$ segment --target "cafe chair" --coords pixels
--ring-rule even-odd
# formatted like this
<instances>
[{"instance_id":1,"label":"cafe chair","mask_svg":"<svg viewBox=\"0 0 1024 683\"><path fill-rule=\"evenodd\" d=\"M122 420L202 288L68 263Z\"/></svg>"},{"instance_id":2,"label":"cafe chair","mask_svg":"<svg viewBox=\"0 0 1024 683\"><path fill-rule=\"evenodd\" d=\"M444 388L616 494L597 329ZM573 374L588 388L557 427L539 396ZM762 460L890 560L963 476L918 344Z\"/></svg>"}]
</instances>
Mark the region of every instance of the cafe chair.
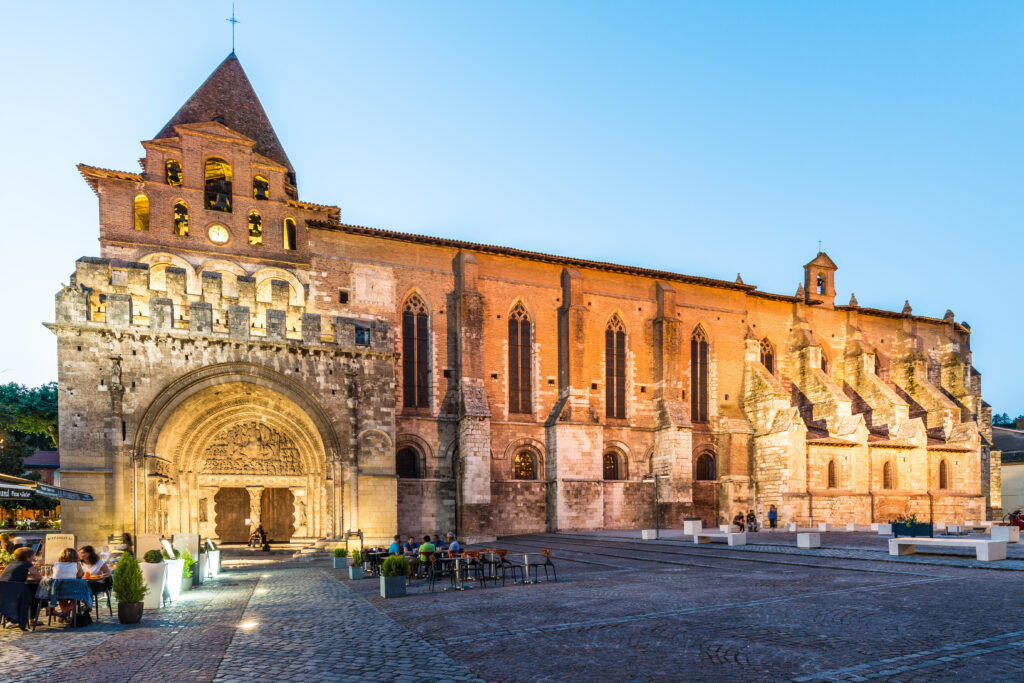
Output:
<instances>
[{"instance_id":1,"label":"cafe chair","mask_svg":"<svg viewBox=\"0 0 1024 683\"><path fill-rule=\"evenodd\" d=\"M495 549L500 558L498 568L501 576L502 586L504 587L507 575L511 573L511 577L514 583L518 574L519 581L525 581L525 574L523 565L513 563L506 559L508 549Z\"/></svg>"},{"instance_id":2,"label":"cafe chair","mask_svg":"<svg viewBox=\"0 0 1024 683\"><path fill-rule=\"evenodd\" d=\"M24 582L16 581L0 581L0 628L9 623L17 625L19 629L26 631L31 619L32 622L32 630L35 631L35 624L31 617L34 596L35 584L28 585Z\"/></svg>"},{"instance_id":3,"label":"cafe chair","mask_svg":"<svg viewBox=\"0 0 1024 683\"><path fill-rule=\"evenodd\" d=\"M97 621L99 620L100 606L100 600L101 596L105 596L108 607L108 614L113 617L111 600L112 588L112 577L108 576L101 581L95 580L90 580L89 585L93 599L93 606Z\"/></svg>"},{"instance_id":4,"label":"cafe chair","mask_svg":"<svg viewBox=\"0 0 1024 683\"><path fill-rule=\"evenodd\" d=\"M543 567L545 574L545 580L549 580L548 570L549 566L554 575L554 579L557 583L557 572L553 563L552 563L549 549L542 549L541 552L546 559L542 562L529 562L529 569L533 572L534 582L539 581L539 569Z\"/></svg>"}]
</instances>

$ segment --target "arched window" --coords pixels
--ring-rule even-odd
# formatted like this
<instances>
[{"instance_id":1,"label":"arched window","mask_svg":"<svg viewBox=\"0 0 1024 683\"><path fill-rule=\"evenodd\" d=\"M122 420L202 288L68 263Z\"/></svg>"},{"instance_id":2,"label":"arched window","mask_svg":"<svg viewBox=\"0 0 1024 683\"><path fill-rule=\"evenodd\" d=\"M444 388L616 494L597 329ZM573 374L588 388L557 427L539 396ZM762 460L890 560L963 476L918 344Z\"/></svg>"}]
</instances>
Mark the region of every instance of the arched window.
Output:
<instances>
[{"instance_id":1,"label":"arched window","mask_svg":"<svg viewBox=\"0 0 1024 683\"><path fill-rule=\"evenodd\" d=\"M612 450L604 453L603 458L603 479L610 481L622 480L626 479L625 469L622 457L618 452Z\"/></svg>"},{"instance_id":2,"label":"arched window","mask_svg":"<svg viewBox=\"0 0 1024 683\"><path fill-rule=\"evenodd\" d=\"M248 219L248 241L250 245L258 245L262 244L262 217L256 210L249 212Z\"/></svg>"},{"instance_id":3,"label":"arched window","mask_svg":"<svg viewBox=\"0 0 1024 683\"><path fill-rule=\"evenodd\" d=\"M874 371L877 376L882 377L883 367L882 357L876 352L874 355Z\"/></svg>"},{"instance_id":4,"label":"arched window","mask_svg":"<svg viewBox=\"0 0 1024 683\"><path fill-rule=\"evenodd\" d=\"M827 488L832 489L837 488L837 481L836 464L834 460L830 460L827 469Z\"/></svg>"},{"instance_id":5,"label":"arched window","mask_svg":"<svg viewBox=\"0 0 1024 683\"><path fill-rule=\"evenodd\" d=\"M818 275L816 285L817 283L817 293L822 294L826 294L826 280L822 275Z\"/></svg>"},{"instance_id":6,"label":"arched window","mask_svg":"<svg viewBox=\"0 0 1024 683\"><path fill-rule=\"evenodd\" d=\"M149 200L145 195L139 194L134 199L134 229L137 231L147 231L149 228Z\"/></svg>"},{"instance_id":7,"label":"arched window","mask_svg":"<svg viewBox=\"0 0 1024 683\"><path fill-rule=\"evenodd\" d=\"M423 408L429 407L430 390L429 359L429 318L426 305L420 297L414 294L408 298L403 308L402 319L402 357L403 403L404 407Z\"/></svg>"},{"instance_id":8,"label":"arched window","mask_svg":"<svg viewBox=\"0 0 1024 683\"><path fill-rule=\"evenodd\" d=\"M885 462L883 466L883 489L894 489L893 480L893 470L891 462Z\"/></svg>"},{"instance_id":9,"label":"arched window","mask_svg":"<svg viewBox=\"0 0 1024 683\"><path fill-rule=\"evenodd\" d=\"M695 479L701 481L714 481L716 477L715 457L711 453L703 453L697 457L695 465Z\"/></svg>"},{"instance_id":10,"label":"arched window","mask_svg":"<svg viewBox=\"0 0 1024 683\"><path fill-rule=\"evenodd\" d=\"M828 360L824 352L821 353L820 366L822 371L827 374L828 370Z\"/></svg>"},{"instance_id":11,"label":"arched window","mask_svg":"<svg viewBox=\"0 0 1024 683\"><path fill-rule=\"evenodd\" d=\"M283 245L285 250L296 250L296 224L294 219L290 217L285 217L283 224Z\"/></svg>"},{"instance_id":12,"label":"arched window","mask_svg":"<svg viewBox=\"0 0 1024 683\"><path fill-rule=\"evenodd\" d=\"M186 237L189 233L189 213L187 204L182 199L175 202L173 210L173 234Z\"/></svg>"},{"instance_id":13,"label":"arched window","mask_svg":"<svg viewBox=\"0 0 1024 683\"><path fill-rule=\"evenodd\" d=\"M255 200L270 200L270 185L268 180L262 176L256 175L253 180L253 195Z\"/></svg>"},{"instance_id":14,"label":"arched window","mask_svg":"<svg viewBox=\"0 0 1024 683\"><path fill-rule=\"evenodd\" d=\"M626 378L626 358L625 343L626 337L623 323L616 314L609 322L606 329L606 349L605 353L606 373L606 416L612 418L625 418Z\"/></svg>"},{"instance_id":15,"label":"arched window","mask_svg":"<svg viewBox=\"0 0 1024 683\"><path fill-rule=\"evenodd\" d=\"M180 163L176 160L171 159L167 160L165 165L166 181L169 186L178 186L182 185L182 171Z\"/></svg>"},{"instance_id":16,"label":"arched window","mask_svg":"<svg viewBox=\"0 0 1024 683\"><path fill-rule=\"evenodd\" d=\"M696 422L707 422L709 413L708 406L708 343L707 336L702 327L698 326L691 335L691 419Z\"/></svg>"},{"instance_id":17,"label":"arched window","mask_svg":"<svg viewBox=\"0 0 1024 683\"><path fill-rule=\"evenodd\" d=\"M532 359L532 342L530 317L522 303L517 303L510 313L508 323L509 413L532 413L531 397Z\"/></svg>"},{"instance_id":18,"label":"arched window","mask_svg":"<svg viewBox=\"0 0 1024 683\"><path fill-rule=\"evenodd\" d=\"M774 347L766 337L760 341L760 360L763 366L767 369L770 374L774 374L775 370L775 354Z\"/></svg>"},{"instance_id":19,"label":"arched window","mask_svg":"<svg viewBox=\"0 0 1024 683\"><path fill-rule=\"evenodd\" d=\"M513 478L519 480L536 480L536 459L533 453L529 451L524 450L517 453L514 458L513 465Z\"/></svg>"},{"instance_id":20,"label":"arched window","mask_svg":"<svg viewBox=\"0 0 1024 683\"><path fill-rule=\"evenodd\" d=\"M949 487L948 466L947 461L943 459L939 464L939 489L948 489Z\"/></svg>"},{"instance_id":21,"label":"arched window","mask_svg":"<svg viewBox=\"0 0 1024 683\"><path fill-rule=\"evenodd\" d=\"M421 478L419 463L419 453L414 449L410 447L404 447L397 451L396 456L396 473L399 478L408 478L410 479Z\"/></svg>"},{"instance_id":22,"label":"arched window","mask_svg":"<svg viewBox=\"0 0 1024 683\"><path fill-rule=\"evenodd\" d=\"M230 165L222 159L216 158L210 158L205 161L205 179L204 202L207 209L226 212L232 212L232 173Z\"/></svg>"}]
</instances>

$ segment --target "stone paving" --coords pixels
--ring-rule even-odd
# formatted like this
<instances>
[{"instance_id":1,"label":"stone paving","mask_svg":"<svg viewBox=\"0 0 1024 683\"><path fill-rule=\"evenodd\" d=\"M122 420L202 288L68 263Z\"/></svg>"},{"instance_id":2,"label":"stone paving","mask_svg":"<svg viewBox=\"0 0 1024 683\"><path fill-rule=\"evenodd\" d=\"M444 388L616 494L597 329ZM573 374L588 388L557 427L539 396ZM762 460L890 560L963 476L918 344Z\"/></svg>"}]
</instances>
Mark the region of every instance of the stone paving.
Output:
<instances>
[{"instance_id":1,"label":"stone paving","mask_svg":"<svg viewBox=\"0 0 1024 683\"><path fill-rule=\"evenodd\" d=\"M0 629L9 680L44 681L164 680L174 676L196 681L445 680L897 680L1024 680L1024 613L1020 610L1024 572L989 567L965 557L919 556L890 559L884 553L885 540L866 534L829 534L831 548L794 553L783 533L748 547L699 546L669 537L655 542L632 539L628 531L506 537L497 543L514 559L550 547L559 571L559 581L445 592L415 581L406 599L381 600L376 577L352 583L325 561L240 561L218 580L186 594L177 605L146 614L141 625L121 626L103 610L101 623L79 630L40 627L34 634Z\"/></svg>"}]
</instances>

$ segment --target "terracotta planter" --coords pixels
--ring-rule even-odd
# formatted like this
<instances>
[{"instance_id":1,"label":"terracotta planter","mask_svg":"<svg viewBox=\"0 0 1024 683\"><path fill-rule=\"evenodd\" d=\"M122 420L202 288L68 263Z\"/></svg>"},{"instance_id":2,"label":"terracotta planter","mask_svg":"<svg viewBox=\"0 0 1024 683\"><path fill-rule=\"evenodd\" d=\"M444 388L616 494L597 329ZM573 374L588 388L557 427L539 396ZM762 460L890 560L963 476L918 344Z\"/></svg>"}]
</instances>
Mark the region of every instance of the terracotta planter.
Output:
<instances>
[{"instance_id":1,"label":"terracotta planter","mask_svg":"<svg viewBox=\"0 0 1024 683\"><path fill-rule=\"evenodd\" d=\"M118 603L118 619L121 624L135 624L140 621L143 613L144 602L135 602L131 603Z\"/></svg>"}]
</instances>

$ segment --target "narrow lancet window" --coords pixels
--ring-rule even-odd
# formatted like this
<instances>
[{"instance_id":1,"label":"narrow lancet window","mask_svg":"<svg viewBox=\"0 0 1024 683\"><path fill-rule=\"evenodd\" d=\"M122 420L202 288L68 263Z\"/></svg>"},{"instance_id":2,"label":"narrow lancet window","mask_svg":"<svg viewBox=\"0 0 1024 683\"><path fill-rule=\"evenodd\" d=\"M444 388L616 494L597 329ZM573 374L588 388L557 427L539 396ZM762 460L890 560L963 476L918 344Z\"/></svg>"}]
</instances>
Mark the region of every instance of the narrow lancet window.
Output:
<instances>
[{"instance_id":1,"label":"narrow lancet window","mask_svg":"<svg viewBox=\"0 0 1024 683\"><path fill-rule=\"evenodd\" d=\"M522 303L516 303L509 316L508 327L509 413L532 413L531 393L532 389L532 345L531 322L529 315Z\"/></svg>"},{"instance_id":2,"label":"narrow lancet window","mask_svg":"<svg viewBox=\"0 0 1024 683\"><path fill-rule=\"evenodd\" d=\"M270 200L270 185L268 179L258 175L254 177L253 184L253 195L255 200Z\"/></svg>"},{"instance_id":3,"label":"narrow lancet window","mask_svg":"<svg viewBox=\"0 0 1024 683\"><path fill-rule=\"evenodd\" d=\"M625 401L626 395L626 356L625 345L626 337L623 323L617 315L610 320L606 329L606 348L605 352L606 372L606 417L623 419L626 415Z\"/></svg>"},{"instance_id":4,"label":"narrow lancet window","mask_svg":"<svg viewBox=\"0 0 1024 683\"><path fill-rule=\"evenodd\" d=\"M519 480L532 480L536 479L536 461L532 452L523 450L516 454L513 464L513 478Z\"/></svg>"},{"instance_id":5,"label":"narrow lancet window","mask_svg":"<svg viewBox=\"0 0 1024 683\"><path fill-rule=\"evenodd\" d=\"M249 244L254 246L262 244L262 217L257 211L251 211L248 216L248 238Z\"/></svg>"},{"instance_id":6,"label":"narrow lancet window","mask_svg":"<svg viewBox=\"0 0 1024 683\"><path fill-rule=\"evenodd\" d=\"M174 235L185 236L189 235L189 212L187 204L184 201L180 200L174 203L173 228Z\"/></svg>"},{"instance_id":7,"label":"narrow lancet window","mask_svg":"<svg viewBox=\"0 0 1024 683\"><path fill-rule=\"evenodd\" d=\"M402 356L403 406L411 408L429 408L430 391L429 336L429 318L427 306L418 295L413 295L406 301L402 315Z\"/></svg>"},{"instance_id":8,"label":"narrow lancet window","mask_svg":"<svg viewBox=\"0 0 1024 683\"><path fill-rule=\"evenodd\" d=\"M134 229L137 231L147 231L149 228L149 201L146 196L140 194L135 197L134 202Z\"/></svg>"},{"instance_id":9,"label":"narrow lancet window","mask_svg":"<svg viewBox=\"0 0 1024 683\"><path fill-rule=\"evenodd\" d=\"M171 186L182 186L182 171L180 162L174 159L166 160L165 168L167 184Z\"/></svg>"},{"instance_id":10,"label":"narrow lancet window","mask_svg":"<svg viewBox=\"0 0 1024 683\"><path fill-rule=\"evenodd\" d=\"M708 382L709 376L708 365L709 353L707 336L702 327L697 326L691 337L691 420L702 423L708 422L709 410Z\"/></svg>"},{"instance_id":11,"label":"narrow lancet window","mask_svg":"<svg viewBox=\"0 0 1024 683\"><path fill-rule=\"evenodd\" d=\"M760 342L760 360L763 366L767 369L770 374L774 374L775 370L775 353L774 348L770 341L766 338Z\"/></svg>"},{"instance_id":12,"label":"narrow lancet window","mask_svg":"<svg viewBox=\"0 0 1024 683\"><path fill-rule=\"evenodd\" d=\"M205 182L204 201L207 209L217 211L232 212L232 173L230 165L224 160L217 158L210 158L205 161Z\"/></svg>"},{"instance_id":13,"label":"narrow lancet window","mask_svg":"<svg viewBox=\"0 0 1024 683\"><path fill-rule=\"evenodd\" d=\"M296 250L296 223L294 219L290 217L284 218L283 229L283 245L285 250Z\"/></svg>"}]
</instances>

